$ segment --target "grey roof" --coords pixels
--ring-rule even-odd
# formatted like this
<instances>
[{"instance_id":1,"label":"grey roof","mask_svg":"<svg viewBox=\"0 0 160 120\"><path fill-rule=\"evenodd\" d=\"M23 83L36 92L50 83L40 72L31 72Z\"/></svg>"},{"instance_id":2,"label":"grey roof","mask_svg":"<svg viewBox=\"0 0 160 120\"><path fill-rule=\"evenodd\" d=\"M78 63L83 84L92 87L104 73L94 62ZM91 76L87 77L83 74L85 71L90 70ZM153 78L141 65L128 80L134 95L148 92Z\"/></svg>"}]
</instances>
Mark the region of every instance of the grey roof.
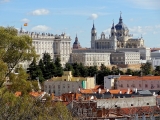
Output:
<instances>
[{"instance_id":1,"label":"grey roof","mask_svg":"<svg viewBox=\"0 0 160 120\"><path fill-rule=\"evenodd\" d=\"M116 30L123 30L121 29L125 30L128 30L128 27L123 23L122 18L120 15L119 22L116 26L115 25Z\"/></svg>"},{"instance_id":2,"label":"grey roof","mask_svg":"<svg viewBox=\"0 0 160 120\"><path fill-rule=\"evenodd\" d=\"M140 91L136 91L141 95L152 95L152 93L148 90L144 90Z\"/></svg>"}]
</instances>

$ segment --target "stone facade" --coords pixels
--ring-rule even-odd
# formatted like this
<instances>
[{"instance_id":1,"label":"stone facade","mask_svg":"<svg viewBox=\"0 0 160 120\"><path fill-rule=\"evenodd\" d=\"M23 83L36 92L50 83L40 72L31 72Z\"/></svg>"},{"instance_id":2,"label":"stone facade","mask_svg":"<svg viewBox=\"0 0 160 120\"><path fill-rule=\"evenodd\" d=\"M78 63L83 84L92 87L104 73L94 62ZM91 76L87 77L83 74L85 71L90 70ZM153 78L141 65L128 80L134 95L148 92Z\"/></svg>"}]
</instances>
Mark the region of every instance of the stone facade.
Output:
<instances>
[{"instance_id":1,"label":"stone facade","mask_svg":"<svg viewBox=\"0 0 160 120\"><path fill-rule=\"evenodd\" d=\"M120 64L124 65L129 64L139 64L140 62L140 53L138 52L113 52L115 53L111 53L111 64L115 64L116 65Z\"/></svg>"},{"instance_id":2,"label":"stone facade","mask_svg":"<svg viewBox=\"0 0 160 120\"><path fill-rule=\"evenodd\" d=\"M22 27L20 31L18 34L19 35L29 35L32 39L32 43L35 48L36 53L41 57L38 59L41 59L44 53L49 53L51 57L53 60L54 61L56 57L59 57L61 59L61 63L63 67L64 67L67 62L69 62L71 50L71 38L64 33L63 33L60 35L54 35L50 33L43 33L39 34L41 33L27 32L23 32Z\"/></svg>"},{"instance_id":3,"label":"stone facade","mask_svg":"<svg viewBox=\"0 0 160 120\"><path fill-rule=\"evenodd\" d=\"M85 66L92 66L96 65L97 66L101 66L101 64L108 65L110 65L110 53L72 53L71 55L71 59L72 63L78 62L76 63L81 63Z\"/></svg>"},{"instance_id":4,"label":"stone facade","mask_svg":"<svg viewBox=\"0 0 160 120\"><path fill-rule=\"evenodd\" d=\"M81 54L86 53L90 54L101 53L105 55L105 53L111 53L111 59L110 63L113 64L125 64L123 65L130 64L139 64L141 60L150 60L150 48L146 48L144 45L144 40L141 36L141 38L133 38L133 35L129 34L129 30L128 28L123 22L121 15L120 16L119 21L117 25L112 24L111 31L109 37L106 37L105 33L103 31L100 38L98 40L97 37L97 32L94 24L93 22L93 26L91 30L91 48L75 49L72 50L72 53L77 53L76 56L80 58L81 58ZM90 57L94 57L90 59L100 59L95 57L97 56L92 56ZM86 64L86 61L80 61L84 64ZM75 62L72 58L71 62ZM91 64L92 66L92 63Z\"/></svg>"}]
</instances>

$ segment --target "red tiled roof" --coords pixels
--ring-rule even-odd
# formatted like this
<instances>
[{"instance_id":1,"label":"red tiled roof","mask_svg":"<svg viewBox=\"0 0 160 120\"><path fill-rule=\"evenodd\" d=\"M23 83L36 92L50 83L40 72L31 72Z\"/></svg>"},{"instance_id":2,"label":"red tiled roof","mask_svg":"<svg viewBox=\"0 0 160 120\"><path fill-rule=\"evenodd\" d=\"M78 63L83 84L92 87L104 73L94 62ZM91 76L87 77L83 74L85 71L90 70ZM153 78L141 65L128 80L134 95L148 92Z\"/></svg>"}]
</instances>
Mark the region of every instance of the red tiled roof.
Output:
<instances>
[{"instance_id":1,"label":"red tiled roof","mask_svg":"<svg viewBox=\"0 0 160 120\"><path fill-rule=\"evenodd\" d=\"M29 94L32 96L37 97L41 95L42 94L44 93L42 92L30 92Z\"/></svg>"},{"instance_id":2,"label":"red tiled roof","mask_svg":"<svg viewBox=\"0 0 160 120\"><path fill-rule=\"evenodd\" d=\"M121 89L119 90L123 93L121 94L126 94L128 91L128 89ZM129 94L132 94L132 90L130 90Z\"/></svg>"},{"instance_id":3,"label":"red tiled roof","mask_svg":"<svg viewBox=\"0 0 160 120\"><path fill-rule=\"evenodd\" d=\"M143 77L139 76L120 76L118 80L160 80L160 76L141 76Z\"/></svg>"},{"instance_id":4,"label":"red tiled roof","mask_svg":"<svg viewBox=\"0 0 160 120\"><path fill-rule=\"evenodd\" d=\"M108 91L112 94L116 94L120 93L120 90L118 89L114 90L110 90Z\"/></svg>"},{"instance_id":5,"label":"red tiled roof","mask_svg":"<svg viewBox=\"0 0 160 120\"><path fill-rule=\"evenodd\" d=\"M22 93L17 91L16 93L15 91L15 96L17 97L21 96Z\"/></svg>"},{"instance_id":6,"label":"red tiled roof","mask_svg":"<svg viewBox=\"0 0 160 120\"><path fill-rule=\"evenodd\" d=\"M132 115L138 113L136 114L142 115L144 113L154 113L156 111L160 111L160 109L156 106L147 106L143 107L134 107L124 108L120 108L120 112L127 115L131 115L132 113Z\"/></svg>"},{"instance_id":7,"label":"red tiled roof","mask_svg":"<svg viewBox=\"0 0 160 120\"><path fill-rule=\"evenodd\" d=\"M81 89L80 92L83 93L87 94L92 93L96 93L100 91L97 89ZM101 92L99 93L105 93L107 91L105 89L101 89Z\"/></svg>"}]
</instances>

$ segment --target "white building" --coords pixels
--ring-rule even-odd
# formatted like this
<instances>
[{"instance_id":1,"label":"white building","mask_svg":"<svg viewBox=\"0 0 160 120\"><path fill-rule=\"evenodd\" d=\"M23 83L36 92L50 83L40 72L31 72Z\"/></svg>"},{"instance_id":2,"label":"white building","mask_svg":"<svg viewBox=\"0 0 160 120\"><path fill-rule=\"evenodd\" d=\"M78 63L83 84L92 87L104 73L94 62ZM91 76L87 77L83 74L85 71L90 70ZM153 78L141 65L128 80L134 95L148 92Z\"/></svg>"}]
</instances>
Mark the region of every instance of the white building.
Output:
<instances>
[{"instance_id":1,"label":"white building","mask_svg":"<svg viewBox=\"0 0 160 120\"><path fill-rule=\"evenodd\" d=\"M151 52L151 59L160 59L160 50L155 51Z\"/></svg>"},{"instance_id":2,"label":"white building","mask_svg":"<svg viewBox=\"0 0 160 120\"><path fill-rule=\"evenodd\" d=\"M124 65L129 64L139 64L140 62L140 53L138 52L113 52L115 53L111 53L111 64L122 64Z\"/></svg>"},{"instance_id":3,"label":"white building","mask_svg":"<svg viewBox=\"0 0 160 120\"><path fill-rule=\"evenodd\" d=\"M61 63L63 67L64 67L67 62L69 62L71 50L71 38L64 33L63 33L60 35L54 35L50 33L42 33L42 34L34 32L23 32L22 27L18 34L19 35L29 35L32 39L32 44L35 48L36 53L41 57L38 59L41 59L44 53L49 53L51 57L52 60L53 58L53 62L57 56L58 57L61 59ZM29 66L27 65L26 65L27 67Z\"/></svg>"},{"instance_id":4,"label":"white building","mask_svg":"<svg viewBox=\"0 0 160 120\"><path fill-rule=\"evenodd\" d=\"M91 30L91 48L79 49L73 49L72 52L75 53L85 53L83 52L90 53L111 53L112 56L112 53L116 53L117 51L117 55L122 53L123 52L129 52L132 54L130 55L131 59L124 59L125 62L120 58L121 61L114 62L116 61L111 59L111 64L117 64L117 62L121 62L123 64L139 64L139 59L142 60L150 60L150 48L145 47L144 43L144 39L142 37L138 38L133 38L133 35L129 34L129 30L127 26L123 23L123 18L122 20L121 14L119 20L118 24L114 25L114 22L111 28L110 35L107 37L103 31L100 37L101 38L97 38L97 32L94 24L93 22L93 26ZM137 54L137 58L136 56ZM135 60L132 60L133 59Z\"/></svg>"},{"instance_id":5,"label":"white building","mask_svg":"<svg viewBox=\"0 0 160 120\"><path fill-rule=\"evenodd\" d=\"M104 88L105 90L110 89L116 89L116 85L117 87L116 82L116 80L121 76L119 75L110 75L108 76L104 76Z\"/></svg>"},{"instance_id":6,"label":"white building","mask_svg":"<svg viewBox=\"0 0 160 120\"><path fill-rule=\"evenodd\" d=\"M96 65L97 66L101 66L101 64L108 65L110 65L110 53L72 53L71 56L71 63L73 63L78 62L76 63L81 63L85 66L92 66Z\"/></svg>"},{"instance_id":7,"label":"white building","mask_svg":"<svg viewBox=\"0 0 160 120\"><path fill-rule=\"evenodd\" d=\"M123 75L108 75L110 76L105 76L104 79L104 89L115 89L113 88L118 89L128 89L135 90L133 89L142 90L160 90L160 76L139 76Z\"/></svg>"}]
</instances>

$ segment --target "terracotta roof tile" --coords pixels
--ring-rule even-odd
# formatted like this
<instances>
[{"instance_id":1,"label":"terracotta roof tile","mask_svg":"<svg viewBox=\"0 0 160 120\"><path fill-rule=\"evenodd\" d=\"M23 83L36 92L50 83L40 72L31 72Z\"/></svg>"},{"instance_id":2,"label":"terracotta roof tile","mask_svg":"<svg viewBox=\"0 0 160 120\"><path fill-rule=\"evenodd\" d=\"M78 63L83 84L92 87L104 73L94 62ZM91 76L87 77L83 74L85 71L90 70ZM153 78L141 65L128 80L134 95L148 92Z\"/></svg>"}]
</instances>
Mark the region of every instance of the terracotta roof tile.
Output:
<instances>
[{"instance_id":1,"label":"terracotta roof tile","mask_svg":"<svg viewBox=\"0 0 160 120\"><path fill-rule=\"evenodd\" d=\"M118 89L116 90L110 90L108 91L112 94L116 94L120 93L120 90Z\"/></svg>"},{"instance_id":2,"label":"terracotta roof tile","mask_svg":"<svg viewBox=\"0 0 160 120\"><path fill-rule=\"evenodd\" d=\"M17 97L21 96L22 93L17 91L16 93L15 91L15 96Z\"/></svg>"},{"instance_id":3,"label":"terracotta roof tile","mask_svg":"<svg viewBox=\"0 0 160 120\"><path fill-rule=\"evenodd\" d=\"M37 97L41 95L42 94L44 93L42 92L30 92L29 94L34 97Z\"/></svg>"},{"instance_id":4,"label":"terracotta roof tile","mask_svg":"<svg viewBox=\"0 0 160 120\"><path fill-rule=\"evenodd\" d=\"M141 76L143 77L137 76L120 76L118 80L160 80L160 76Z\"/></svg>"}]
</instances>

